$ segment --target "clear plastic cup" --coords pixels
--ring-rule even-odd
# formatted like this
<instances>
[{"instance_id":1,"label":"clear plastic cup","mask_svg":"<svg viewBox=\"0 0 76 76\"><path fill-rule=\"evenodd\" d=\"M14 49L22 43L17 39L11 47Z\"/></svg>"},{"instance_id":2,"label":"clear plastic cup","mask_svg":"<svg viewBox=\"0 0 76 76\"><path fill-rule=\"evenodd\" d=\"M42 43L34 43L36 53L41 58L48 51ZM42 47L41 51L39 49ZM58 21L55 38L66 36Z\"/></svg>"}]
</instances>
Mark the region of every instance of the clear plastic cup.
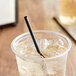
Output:
<instances>
[{"instance_id":1,"label":"clear plastic cup","mask_svg":"<svg viewBox=\"0 0 76 76\"><path fill-rule=\"evenodd\" d=\"M34 31L34 32L36 39L44 39L42 38L51 39L49 40L54 39L62 39L64 43L64 45L66 48L66 50L62 53L58 55L52 57L42 58L36 57L32 57L30 54L30 57L21 55L21 54L16 51L16 44L20 43L21 42L26 40L28 36L29 40L30 40L31 37L30 36L29 32L27 33L23 33L25 34L20 35L14 39L12 43L11 44L12 51L15 53L17 62L20 75L21 76L65 76L66 72L66 65L68 52L70 51L71 46L71 42L66 36L56 32L44 30L40 30L38 31ZM25 50L26 52L26 49Z\"/></svg>"}]
</instances>

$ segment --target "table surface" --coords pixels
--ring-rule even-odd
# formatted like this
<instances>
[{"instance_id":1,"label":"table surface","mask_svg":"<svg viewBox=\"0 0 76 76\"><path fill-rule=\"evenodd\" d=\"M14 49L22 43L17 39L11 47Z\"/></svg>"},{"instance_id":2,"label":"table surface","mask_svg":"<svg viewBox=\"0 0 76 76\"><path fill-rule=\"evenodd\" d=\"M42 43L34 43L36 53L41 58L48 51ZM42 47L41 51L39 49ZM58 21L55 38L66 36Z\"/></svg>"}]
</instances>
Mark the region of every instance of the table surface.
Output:
<instances>
[{"instance_id":1,"label":"table surface","mask_svg":"<svg viewBox=\"0 0 76 76\"><path fill-rule=\"evenodd\" d=\"M37 1L31 0L32 1L28 0L25 0L27 1L23 0L23 1L19 0L18 4L19 4L18 12L19 10L18 17L18 22L17 26L14 27L10 26L0 27L0 76L19 76L19 75L16 62L14 53L11 51L11 46L10 46L13 39L17 36L23 33L23 32L27 32L28 30L25 23L24 18L25 15L28 15L29 19L31 23L32 29L35 30L51 30L59 32L66 35L67 36L68 36L53 20L49 18L49 15L47 18L46 12L44 12L43 8L40 7L42 7L38 0ZM76 76L76 58L75 60L76 56L76 45L71 39L72 45L72 47L70 51L68 56L67 69L66 76ZM30 6L30 7L28 6L29 4ZM41 14L42 12L42 16Z\"/></svg>"}]
</instances>

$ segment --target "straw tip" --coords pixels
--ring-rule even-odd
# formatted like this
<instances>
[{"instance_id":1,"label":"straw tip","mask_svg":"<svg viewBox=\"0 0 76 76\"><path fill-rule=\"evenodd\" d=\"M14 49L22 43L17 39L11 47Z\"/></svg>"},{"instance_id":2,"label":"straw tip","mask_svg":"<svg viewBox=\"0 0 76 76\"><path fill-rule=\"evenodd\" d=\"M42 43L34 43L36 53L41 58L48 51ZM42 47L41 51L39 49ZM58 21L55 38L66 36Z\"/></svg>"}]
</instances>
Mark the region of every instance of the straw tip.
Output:
<instances>
[{"instance_id":1,"label":"straw tip","mask_svg":"<svg viewBox=\"0 0 76 76\"><path fill-rule=\"evenodd\" d=\"M28 17L26 16L23 18L26 19Z\"/></svg>"},{"instance_id":2,"label":"straw tip","mask_svg":"<svg viewBox=\"0 0 76 76\"><path fill-rule=\"evenodd\" d=\"M54 20L57 18L53 17Z\"/></svg>"}]
</instances>

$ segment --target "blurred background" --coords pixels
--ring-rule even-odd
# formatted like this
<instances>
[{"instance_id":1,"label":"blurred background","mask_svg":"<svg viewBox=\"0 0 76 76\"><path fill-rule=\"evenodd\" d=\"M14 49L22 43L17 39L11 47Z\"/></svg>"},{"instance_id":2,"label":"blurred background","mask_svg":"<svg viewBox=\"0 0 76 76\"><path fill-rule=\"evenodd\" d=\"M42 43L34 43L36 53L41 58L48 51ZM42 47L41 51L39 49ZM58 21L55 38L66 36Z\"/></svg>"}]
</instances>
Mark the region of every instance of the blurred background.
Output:
<instances>
[{"instance_id":1,"label":"blurred background","mask_svg":"<svg viewBox=\"0 0 76 76\"><path fill-rule=\"evenodd\" d=\"M7 1L3 0L0 0L0 76L19 76L17 68L17 66L14 53L11 50L11 46L10 46L13 39L17 36L23 33L28 31L26 24L24 20L24 16L28 16L30 22L33 30L50 30L54 31L59 32L66 35L67 36L71 39L72 45L71 51L69 53L67 65L67 71L66 76L76 76L76 58L75 60L76 56L76 0L5 0Z\"/></svg>"}]
</instances>

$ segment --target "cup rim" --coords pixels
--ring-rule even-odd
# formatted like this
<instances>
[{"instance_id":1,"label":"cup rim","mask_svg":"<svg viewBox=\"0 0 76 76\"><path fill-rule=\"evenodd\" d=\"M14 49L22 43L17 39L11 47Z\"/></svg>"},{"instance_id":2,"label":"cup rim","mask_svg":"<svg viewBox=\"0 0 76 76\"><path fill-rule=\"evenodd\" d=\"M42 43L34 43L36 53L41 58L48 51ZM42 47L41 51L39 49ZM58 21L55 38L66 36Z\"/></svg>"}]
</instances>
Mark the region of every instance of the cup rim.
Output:
<instances>
[{"instance_id":1,"label":"cup rim","mask_svg":"<svg viewBox=\"0 0 76 76\"><path fill-rule=\"evenodd\" d=\"M11 46L12 51L16 54L15 55L25 60L26 59L38 60L36 61L40 60L38 61L43 60L49 60L57 58L62 56L68 53L69 52L72 45L72 44L69 38L62 34L58 32L46 30L37 30L32 32L36 33L41 32L49 33L53 33L59 35L63 37L67 40L68 44L68 48L65 50L66 51L58 55L51 57L43 58L33 57L29 57L23 56L17 53L14 47L15 42L21 37L25 36L29 34L29 32L24 33L18 36L12 41Z\"/></svg>"}]
</instances>

